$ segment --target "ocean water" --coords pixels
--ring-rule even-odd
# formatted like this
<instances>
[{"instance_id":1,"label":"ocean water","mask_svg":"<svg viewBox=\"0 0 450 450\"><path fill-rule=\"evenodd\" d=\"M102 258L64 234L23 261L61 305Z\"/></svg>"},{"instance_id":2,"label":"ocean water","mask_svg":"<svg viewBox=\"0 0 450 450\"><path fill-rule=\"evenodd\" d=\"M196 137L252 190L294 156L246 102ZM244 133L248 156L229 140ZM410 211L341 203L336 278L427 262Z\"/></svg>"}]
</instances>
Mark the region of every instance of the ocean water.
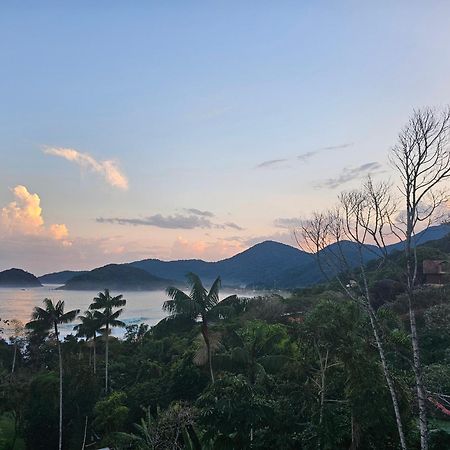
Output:
<instances>
[{"instance_id":1,"label":"ocean water","mask_svg":"<svg viewBox=\"0 0 450 450\"><path fill-rule=\"evenodd\" d=\"M65 300L65 311L79 309L83 314L99 291L66 291L56 290L57 285L45 285L41 287L25 289L15 288L0 288L0 319L17 319L25 323L30 320L32 311L35 306L42 306L43 298L49 298L54 301ZM157 291L129 291L117 292L111 291L112 295L122 294L127 301L120 319L128 325L144 323L152 326L168 315L162 309L163 302L169 298L163 289ZM229 291L223 290L220 295L221 299L229 295L234 294L245 296L254 296L253 292L235 291ZM72 332L75 323L61 325L61 334L66 335ZM114 329L113 334L120 337L124 334L125 329Z\"/></svg>"}]
</instances>

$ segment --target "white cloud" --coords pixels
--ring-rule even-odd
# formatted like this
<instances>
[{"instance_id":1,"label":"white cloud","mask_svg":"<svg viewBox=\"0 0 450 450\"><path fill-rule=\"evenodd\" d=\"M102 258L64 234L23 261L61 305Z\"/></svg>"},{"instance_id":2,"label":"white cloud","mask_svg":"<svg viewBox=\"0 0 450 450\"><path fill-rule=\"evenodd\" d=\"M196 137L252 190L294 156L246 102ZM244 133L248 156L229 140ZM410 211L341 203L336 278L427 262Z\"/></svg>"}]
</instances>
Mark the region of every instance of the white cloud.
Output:
<instances>
[{"instance_id":1,"label":"white cloud","mask_svg":"<svg viewBox=\"0 0 450 450\"><path fill-rule=\"evenodd\" d=\"M42 231L44 222L42 215L42 209L40 206L40 197L36 194L31 194L24 185L17 185L12 191L16 200L1 209L1 219L2 223L8 230L25 234L38 234Z\"/></svg>"},{"instance_id":2,"label":"white cloud","mask_svg":"<svg viewBox=\"0 0 450 450\"><path fill-rule=\"evenodd\" d=\"M49 147L44 149L44 153L55 156L61 157L67 160L75 163L82 167L102 175L106 182L112 186L120 189L127 190L128 188L128 182L127 178L120 169L117 162L113 160L98 161L87 153L82 153L74 149L57 147Z\"/></svg>"},{"instance_id":3,"label":"white cloud","mask_svg":"<svg viewBox=\"0 0 450 450\"><path fill-rule=\"evenodd\" d=\"M34 193L30 193L26 187L22 185L18 185L11 191L16 199L1 209L0 222L0 233L2 231L10 236L40 236L50 238L54 240L59 241L65 246L72 245L68 239L69 233L67 226L64 224L53 224L46 228L44 223L44 219L42 215L41 200L38 194Z\"/></svg>"}]
</instances>

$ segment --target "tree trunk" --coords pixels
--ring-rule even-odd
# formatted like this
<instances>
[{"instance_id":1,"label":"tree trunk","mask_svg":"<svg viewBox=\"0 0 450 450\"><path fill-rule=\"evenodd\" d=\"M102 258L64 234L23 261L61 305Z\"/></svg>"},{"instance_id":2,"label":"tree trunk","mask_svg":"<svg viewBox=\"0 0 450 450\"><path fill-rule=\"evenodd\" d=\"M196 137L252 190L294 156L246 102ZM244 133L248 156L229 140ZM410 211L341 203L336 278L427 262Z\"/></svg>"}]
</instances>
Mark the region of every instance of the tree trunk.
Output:
<instances>
[{"instance_id":1,"label":"tree trunk","mask_svg":"<svg viewBox=\"0 0 450 450\"><path fill-rule=\"evenodd\" d=\"M415 249L412 248L412 238L414 230L413 223L413 212L409 212L408 218L406 246L405 250L406 256L407 293L408 297L409 316L411 335L411 341L413 356L413 367L415 378L419 415L419 428L421 444L421 450L428 450L428 425L426 403L426 395L422 377L422 370L420 356L420 349L414 307L414 287L416 282L417 268L417 255ZM408 207L409 211L415 211Z\"/></svg>"},{"instance_id":2,"label":"tree trunk","mask_svg":"<svg viewBox=\"0 0 450 450\"><path fill-rule=\"evenodd\" d=\"M86 439L87 435L87 428L88 420L88 416L86 416L85 419L84 435L83 438L82 449L80 450L85 450Z\"/></svg>"},{"instance_id":3,"label":"tree trunk","mask_svg":"<svg viewBox=\"0 0 450 450\"><path fill-rule=\"evenodd\" d=\"M93 371L95 375L96 373L96 337L94 334L93 343Z\"/></svg>"},{"instance_id":4,"label":"tree trunk","mask_svg":"<svg viewBox=\"0 0 450 450\"><path fill-rule=\"evenodd\" d=\"M214 383L214 375L212 365L212 355L209 337L209 332L206 320L203 317L202 326L202 334L207 348L207 352L208 362L211 380L212 383Z\"/></svg>"},{"instance_id":5,"label":"tree trunk","mask_svg":"<svg viewBox=\"0 0 450 450\"><path fill-rule=\"evenodd\" d=\"M55 331L57 342L58 351L59 359L59 437L58 450L62 450L62 431L63 409L63 377L62 360L61 349L57 324L55 322Z\"/></svg>"},{"instance_id":6,"label":"tree trunk","mask_svg":"<svg viewBox=\"0 0 450 450\"><path fill-rule=\"evenodd\" d=\"M109 323L107 323L106 326L106 338L105 357L105 395L109 394L108 393L108 360L109 354L108 356L109 350Z\"/></svg>"},{"instance_id":7,"label":"tree trunk","mask_svg":"<svg viewBox=\"0 0 450 450\"><path fill-rule=\"evenodd\" d=\"M394 410L401 447L403 450L407 449L401 418L397 397L393 381L390 374L387 363L385 355L384 348L379 335L376 323L375 314L372 307L368 301L369 316L372 329L375 339L380 358L382 365L383 371L389 390Z\"/></svg>"},{"instance_id":8,"label":"tree trunk","mask_svg":"<svg viewBox=\"0 0 450 450\"><path fill-rule=\"evenodd\" d=\"M320 366L321 377L320 388L320 398L319 421L319 427L318 446L318 450L322 449L322 425L323 421L325 400L326 382L326 373L328 366L328 360L329 352L327 348L325 359L323 359L320 352L319 348L316 346L319 358Z\"/></svg>"},{"instance_id":9,"label":"tree trunk","mask_svg":"<svg viewBox=\"0 0 450 450\"><path fill-rule=\"evenodd\" d=\"M426 404L426 392L423 383L420 357L420 353L418 336L415 315L410 298L409 305L409 313L411 332L411 337L413 353L413 367L415 375L419 415L419 427L421 443L421 450L428 450L428 426Z\"/></svg>"},{"instance_id":10,"label":"tree trunk","mask_svg":"<svg viewBox=\"0 0 450 450\"><path fill-rule=\"evenodd\" d=\"M407 448L403 428L399 406L394 384L389 370L382 341L378 331L377 324L376 314L370 302L370 293L366 274L362 258L361 259L361 271L364 282L364 288L367 304L367 308L372 330L376 343L382 365L383 371L390 394L393 406L400 442L402 450L406 450Z\"/></svg>"},{"instance_id":11,"label":"tree trunk","mask_svg":"<svg viewBox=\"0 0 450 450\"><path fill-rule=\"evenodd\" d=\"M13 376L15 369L16 360L17 350L17 344L15 340L14 345L14 352L12 366L11 373Z\"/></svg>"}]
</instances>

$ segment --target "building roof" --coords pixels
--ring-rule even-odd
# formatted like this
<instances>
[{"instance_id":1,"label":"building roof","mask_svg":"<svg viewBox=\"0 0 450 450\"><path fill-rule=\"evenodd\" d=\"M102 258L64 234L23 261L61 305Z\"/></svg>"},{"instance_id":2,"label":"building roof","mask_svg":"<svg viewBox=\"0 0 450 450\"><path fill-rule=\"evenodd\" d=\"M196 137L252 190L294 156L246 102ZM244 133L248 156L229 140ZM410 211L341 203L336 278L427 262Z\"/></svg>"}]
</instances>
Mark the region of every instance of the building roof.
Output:
<instances>
[{"instance_id":1,"label":"building roof","mask_svg":"<svg viewBox=\"0 0 450 450\"><path fill-rule=\"evenodd\" d=\"M442 274L446 273L446 266L449 262L445 260L424 260L423 263L423 273L426 274Z\"/></svg>"}]
</instances>

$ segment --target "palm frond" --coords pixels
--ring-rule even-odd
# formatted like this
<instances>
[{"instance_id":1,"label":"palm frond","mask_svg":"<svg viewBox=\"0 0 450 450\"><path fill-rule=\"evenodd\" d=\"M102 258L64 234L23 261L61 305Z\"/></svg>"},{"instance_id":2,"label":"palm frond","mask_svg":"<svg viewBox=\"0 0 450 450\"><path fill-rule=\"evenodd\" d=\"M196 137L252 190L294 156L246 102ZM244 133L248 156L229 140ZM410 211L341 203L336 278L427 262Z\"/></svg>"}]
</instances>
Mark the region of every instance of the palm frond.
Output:
<instances>
[{"instance_id":1,"label":"palm frond","mask_svg":"<svg viewBox=\"0 0 450 450\"><path fill-rule=\"evenodd\" d=\"M165 301L163 305L163 309L173 315L181 315L194 318L198 317L198 315L202 313L202 308L196 301L181 290L175 287L171 287L167 289L168 295L173 299Z\"/></svg>"},{"instance_id":2,"label":"palm frond","mask_svg":"<svg viewBox=\"0 0 450 450\"><path fill-rule=\"evenodd\" d=\"M122 321L113 319L109 321L109 326L112 327L124 327L127 325Z\"/></svg>"},{"instance_id":3,"label":"palm frond","mask_svg":"<svg viewBox=\"0 0 450 450\"><path fill-rule=\"evenodd\" d=\"M59 323L68 323L73 322L80 311L79 309L75 309L77 310L72 310L61 315L59 319Z\"/></svg>"},{"instance_id":4,"label":"palm frond","mask_svg":"<svg viewBox=\"0 0 450 450\"><path fill-rule=\"evenodd\" d=\"M207 301L209 308L213 307L219 303L219 292L221 285L221 280L219 275L213 283L207 295Z\"/></svg>"},{"instance_id":5,"label":"palm frond","mask_svg":"<svg viewBox=\"0 0 450 450\"><path fill-rule=\"evenodd\" d=\"M198 275L194 273L189 272L186 277L191 288L190 297L196 302L201 304L205 304L207 296L207 291L203 285Z\"/></svg>"}]
</instances>

